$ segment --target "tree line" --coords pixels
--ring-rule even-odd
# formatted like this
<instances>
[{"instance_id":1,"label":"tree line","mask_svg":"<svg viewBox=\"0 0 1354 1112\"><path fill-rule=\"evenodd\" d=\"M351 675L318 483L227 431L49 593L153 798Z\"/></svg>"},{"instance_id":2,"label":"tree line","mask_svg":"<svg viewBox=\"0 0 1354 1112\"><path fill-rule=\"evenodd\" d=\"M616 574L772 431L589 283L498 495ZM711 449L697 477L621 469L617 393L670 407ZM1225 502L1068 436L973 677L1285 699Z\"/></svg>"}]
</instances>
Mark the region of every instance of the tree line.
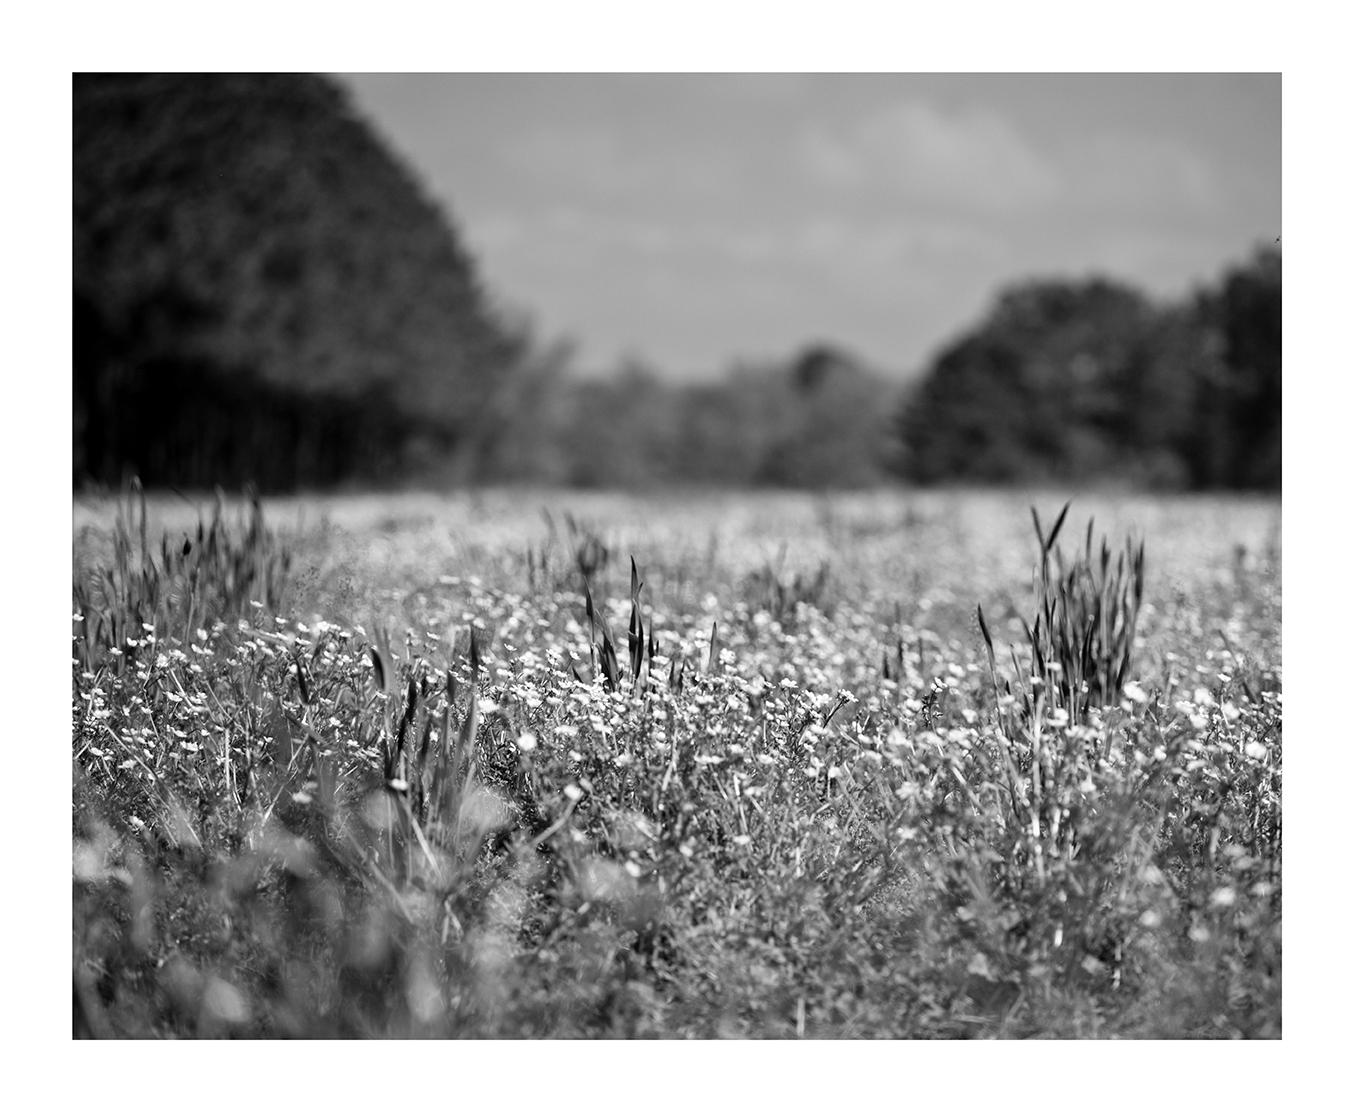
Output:
<instances>
[{"instance_id":1,"label":"tree line","mask_svg":"<svg viewBox=\"0 0 1354 1112\"><path fill-rule=\"evenodd\" d=\"M672 483L846 487L883 483L1099 481L1179 488L1278 488L1281 478L1281 271L1278 251L1264 249L1185 299L1162 304L1113 279L1024 281L1004 289L982 317L939 352L908 387L868 366L835 342L813 342L773 363L733 367L719 380L681 385L636 362L601 380L577 378L566 348L544 346L501 312L482 284L449 213L432 202L331 80L311 75L119 75L74 76L74 480L111 484L134 472L149 484L257 486L275 490L408 481L539 481L608 487Z\"/></svg>"}]
</instances>

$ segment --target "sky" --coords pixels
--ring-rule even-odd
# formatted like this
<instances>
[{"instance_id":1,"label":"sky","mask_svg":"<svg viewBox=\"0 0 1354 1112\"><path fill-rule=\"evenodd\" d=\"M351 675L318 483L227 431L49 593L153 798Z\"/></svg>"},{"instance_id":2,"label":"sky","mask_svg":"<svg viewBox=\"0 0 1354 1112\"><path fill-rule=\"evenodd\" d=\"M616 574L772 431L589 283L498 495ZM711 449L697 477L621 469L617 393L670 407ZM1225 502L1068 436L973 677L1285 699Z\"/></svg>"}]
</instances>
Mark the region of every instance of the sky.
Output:
<instances>
[{"instance_id":1,"label":"sky","mask_svg":"<svg viewBox=\"0 0 1354 1112\"><path fill-rule=\"evenodd\" d=\"M579 374L608 373L635 359L675 382L714 377L736 364L788 359L810 342L832 342L898 380L920 373L941 347L980 320L1002 286L1031 277L1115 277L1163 299L1185 294L1281 235L1281 99L1279 75L411 75L339 75L357 105L450 216L497 302L531 321L538 338L571 340Z\"/></svg>"}]
</instances>

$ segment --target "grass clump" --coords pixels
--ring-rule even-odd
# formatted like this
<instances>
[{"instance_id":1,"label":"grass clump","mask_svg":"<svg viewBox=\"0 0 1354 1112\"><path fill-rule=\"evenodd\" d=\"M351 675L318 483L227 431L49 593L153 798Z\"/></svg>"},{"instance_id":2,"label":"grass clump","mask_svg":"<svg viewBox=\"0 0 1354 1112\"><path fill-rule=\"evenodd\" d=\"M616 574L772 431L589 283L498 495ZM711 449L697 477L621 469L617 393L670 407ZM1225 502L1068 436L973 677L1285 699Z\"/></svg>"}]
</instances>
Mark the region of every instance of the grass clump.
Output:
<instances>
[{"instance_id":1,"label":"grass clump","mask_svg":"<svg viewBox=\"0 0 1354 1112\"><path fill-rule=\"evenodd\" d=\"M172 539L165 532L153 546L149 541L146 502L140 482L132 478L118 502L112 536L112 557L95 568L76 566L73 594L77 624L75 641L78 660L84 668L99 666L109 657L135 652L147 630L172 631L185 643L195 629L248 613L252 605L276 612L285 600L292 556L265 525L258 495L250 493L248 509L234 525L226 518L223 494L219 489L210 521L200 516L195 533Z\"/></svg>"},{"instance_id":2,"label":"grass clump","mask_svg":"<svg viewBox=\"0 0 1354 1112\"><path fill-rule=\"evenodd\" d=\"M1083 719L1091 706L1111 706L1121 695L1132 665L1135 636L1145 581L1145 542L1130 542L1112 558L1108 538L1101 538L1098 553L1094 545L1094 518L1088 520L1084 550L1067 560L1056 543L1070 507L1065 504L1045 537L1036 509L1030 508L1040 552L1036 583L1037 599L1034 626L1022 622L1028 654L1025 668L1014 658L1021 707L1026 720L1037 717L1036 704L1043 710L1063 709L1074 722ZM992 638L979 606L978 618L995 680L996 659Z\"/></svg>"}]
</instances>

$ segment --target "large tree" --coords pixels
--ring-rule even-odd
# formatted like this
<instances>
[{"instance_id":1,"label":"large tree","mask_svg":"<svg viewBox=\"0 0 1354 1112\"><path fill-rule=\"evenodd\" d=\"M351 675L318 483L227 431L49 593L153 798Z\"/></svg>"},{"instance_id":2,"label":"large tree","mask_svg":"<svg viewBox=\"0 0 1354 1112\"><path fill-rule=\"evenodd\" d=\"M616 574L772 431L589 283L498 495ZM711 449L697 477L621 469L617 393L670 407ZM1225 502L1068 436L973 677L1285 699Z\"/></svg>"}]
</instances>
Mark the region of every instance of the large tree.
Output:
<instances>
[{"instance_id":1,"label":"large tree","mask_svg":"<svg viewBox=\"0 0 1354 1112\"><path fill-rule=\"evenodd\" d=\"M477 426L513 373L522 345L498 322L452 224L354 110L342 89L327 78L303 75L76 75L74 79L75 474L107 481L133 469L152 481L198 483L252 478L270 487L387 475L420 453L478 454Z\"/></svg>"}]
</instances>

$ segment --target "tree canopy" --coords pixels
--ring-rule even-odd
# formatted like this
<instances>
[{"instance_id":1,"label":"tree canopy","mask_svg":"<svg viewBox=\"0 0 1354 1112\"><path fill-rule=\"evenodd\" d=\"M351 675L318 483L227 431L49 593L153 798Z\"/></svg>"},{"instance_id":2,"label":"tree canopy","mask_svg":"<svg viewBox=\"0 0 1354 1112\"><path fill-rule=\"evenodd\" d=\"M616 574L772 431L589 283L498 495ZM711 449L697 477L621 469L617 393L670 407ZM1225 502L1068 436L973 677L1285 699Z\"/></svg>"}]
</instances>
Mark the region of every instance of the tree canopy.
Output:
<instances>
[{"instance_id":1,"label":"tree canopy","mask_svg":"<svg viewBox=\"0 0 1354 1112\"><path fill-rule=\"evenodd\" d=\"M477 418L492 406L521 353L521 341L499 323L452 224L359 117L337 84L316 75L117 75L74 77L74 275L76 473L108 482L133 469L150 481L211 482L251 478L269 487L388 472L430 445L471 457L478 451Z\"/></svg>"},{"instance_id":2,"label":"tree canopy","mask_svg":"<svg viewBox=\"0 0 1354 1112\"><path fill-rule=\"evenodd\" d=\"M1111 481L1164 486L1277 488L1281 481L1281 287L1279 254L1267 249L1225 275L1217 288L1204 289L1182 304L1156 304L1124 284L1103 279L1027 281L1002 291L986 317L940 352L899 413L903 474L918 482Z\"/></svg>"}]
</instances>

